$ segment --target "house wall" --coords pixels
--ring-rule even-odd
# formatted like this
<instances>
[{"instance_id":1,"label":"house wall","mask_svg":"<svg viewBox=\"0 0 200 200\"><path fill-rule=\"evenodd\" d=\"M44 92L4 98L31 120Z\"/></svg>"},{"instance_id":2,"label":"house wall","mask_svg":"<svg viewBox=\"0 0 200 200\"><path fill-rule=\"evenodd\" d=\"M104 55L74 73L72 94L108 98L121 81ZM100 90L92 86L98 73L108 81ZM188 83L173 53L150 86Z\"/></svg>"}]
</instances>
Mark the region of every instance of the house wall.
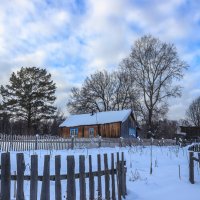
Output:
<instances>
[{"instance_id":1,"label":"house wall","mask_svg":"<svg viewBox=\"0 0 200 200\"><path fill-rule=\"evenodd\" d=\"M99 125L99 133L100 131L99 135L103 136L101 137L106 137L113 138L120 137L120 122L115 123L107 124Z\"/></svg>"},{"instance_id":2,"label":"house wall","mask_svg":"<svg viewBox=\"0 0 200 200\"><path fill-rule=\"evenodd\" d=\"M136 130L136 123L133 116L131 114L127 119L127 120L122 123L121 126L121 137L127 138L128 137L134 137L133 135L129 135L129 129L131 128L135 128ZM137 135L136 136L137 138Z\"/></svg>"},{"instance_id":3,"label":"house wall","mask_svg":"<svg viewBox=\"0 0 200 200\"><path fill-rule=\"evenodd\" d=\"M66 138L70 137L70 131L68 127L61 127L60 130L60 135L61 137Z\"/></svg>"}]
</instances>

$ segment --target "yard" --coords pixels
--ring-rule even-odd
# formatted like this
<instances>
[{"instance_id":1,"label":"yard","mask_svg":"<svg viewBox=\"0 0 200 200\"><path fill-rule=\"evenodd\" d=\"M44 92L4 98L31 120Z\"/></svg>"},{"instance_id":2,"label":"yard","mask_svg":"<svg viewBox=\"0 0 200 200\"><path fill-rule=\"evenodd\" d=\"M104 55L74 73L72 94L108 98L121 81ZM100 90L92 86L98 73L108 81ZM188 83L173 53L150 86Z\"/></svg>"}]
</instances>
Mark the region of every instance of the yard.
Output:
<instances>
[{"instance_id":1,"label":"yard","mask_svg":"<svg viewBox=\"0 0 200 200\"><path fill-rule=\"evenodd\" d=\"M29 151L24 151L26 169L24 174L30 174L30 154L37 154L39 159L38 166L38 171L39 175L43 174L44 155L51 154L50 165L50 171L51 175L55 174L54 161L56 155L61 155L61 174L66 174L67 170L66 155L75 155L75 171L79 172L79 155L85 155L86 173L88 170L88 155L92 155L93 169L97 171L97 154L101 154L102 164L102 170L103 168L103 154L108 153L108 167L110 168L111 165L110 160L111 153L115 153L115 159L116 157L116 152L124 152L127 169L127 194L126 199L129 200L171 200L189 200L198 199L200 192L200 169L198 163L195 161L195 184L192 185L189 181L189 174L188 163L189 161L187 147L183 148L176 146L160 146L162 147L154 146L152 148L152 173L150 176L150 158L151 146L136 146L132 147L125 147L84 149L66 150L57 150L49 151L45 150ZM16 152L11 152L11 174L13 174L16 169ZM29 200L29 181L25 181L24 186L25 198ZM67 186L66 181L61 181L62 193L63 200L66 198L66 190ZM52 180L50 184L51 199L55 199L55 192L54 188L55 186ZM14 200L14 190L16 184L12 180L11 189L12 193L11 196ZM79 199L79 184L77 179L76 184L76 198ZM86 196L89 200L89 192L88 181L86 178ZM38 200L40 196L41 182L38 183ZM95 194L97 197L97 180L95 177ZM102 194L104 194L104 178L102 178L102 187L103 189Z\"/></svg>"}]
</instances>

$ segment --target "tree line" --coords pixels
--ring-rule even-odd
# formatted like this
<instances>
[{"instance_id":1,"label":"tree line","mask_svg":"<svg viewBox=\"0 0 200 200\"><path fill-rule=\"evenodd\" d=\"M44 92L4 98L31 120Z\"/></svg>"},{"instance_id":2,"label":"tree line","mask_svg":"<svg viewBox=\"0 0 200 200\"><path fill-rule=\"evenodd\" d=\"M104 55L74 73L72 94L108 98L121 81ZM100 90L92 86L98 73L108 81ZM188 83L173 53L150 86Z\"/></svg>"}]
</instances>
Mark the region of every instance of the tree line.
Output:
<instances>
[{"instance_id":1,"label":"tree line","mask_svg":"<svg viewBox=\"0 0 200 200\"><path fill-rule=\"evenodd\" d=\"M67 108L70 114L77 114L117 110L127 109L131 108L134 112L137 120L141 127L147 132L162 136L163 129L167 124L169 129L176 126L175 123L167 119L166 115L168 110L168 99L174 97L181 97L181 86L177 83L183 77L185 69L189 67L179 56L176 47L172 44L164 42L150 35L146 35L136 40L131 49L130 54L122 60L114 71L98 71L87 76L81 87L73 87L69 98L67 101ZM21 130L21 133L25 132L30 133L47 133L51 134L57 132L59 123L63 120L63 116L54 105L56 86L52 80L51 75L44 69L33 67L22 67L18 72L11 75L8 85L1 86L0 90L2 101L0 106L1 114L1 125L0 130L5 132L11 129L11 125L17 127L12 130Z\"/></svg>"}]
</instances>

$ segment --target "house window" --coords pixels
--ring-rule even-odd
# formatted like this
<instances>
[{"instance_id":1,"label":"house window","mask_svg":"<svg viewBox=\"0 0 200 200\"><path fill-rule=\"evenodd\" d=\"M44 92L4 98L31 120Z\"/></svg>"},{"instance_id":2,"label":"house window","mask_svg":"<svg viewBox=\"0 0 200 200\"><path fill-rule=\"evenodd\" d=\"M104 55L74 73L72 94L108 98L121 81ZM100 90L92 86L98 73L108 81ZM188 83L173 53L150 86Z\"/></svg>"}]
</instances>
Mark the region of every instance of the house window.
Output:
<instances>
[{"instance_id":1,"label":"house window","mask_svg":"<svg viewBox=\"0 0 200 200\"><path fill-rule=\"evenodd\" d=\"M78 136L78 128L70 128L70 136Z\"/></svg>"},{"instance_id":2,"label":"house window","mask_svg":"<svg viewBox=\"0 0 200 200\"><path fill-rule=\"evenodd\" d=\"M90 137L94 137L94 128L89 128L89 135Z\"/></svg>"}]
</instances>

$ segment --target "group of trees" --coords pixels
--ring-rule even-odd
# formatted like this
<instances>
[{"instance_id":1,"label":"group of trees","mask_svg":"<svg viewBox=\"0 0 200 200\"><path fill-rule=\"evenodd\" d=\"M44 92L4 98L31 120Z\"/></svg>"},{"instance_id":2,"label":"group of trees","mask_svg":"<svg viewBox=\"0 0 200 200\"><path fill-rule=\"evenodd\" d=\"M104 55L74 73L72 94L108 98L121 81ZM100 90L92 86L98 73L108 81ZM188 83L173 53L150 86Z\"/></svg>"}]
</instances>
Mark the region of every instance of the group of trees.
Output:
<instances>
[{"instance_id":1,"label":"group of trees","mask_svg":"<svg viewBox=\"0 0 200 200\"><path fill-rule=\"evenodd\" d=\"M126 109L130 108L134 110L137 119L146 131L156 133L161 124L165 120L168 109L168 99L172 97L179 97L181 94L181 87L175 83L183 77L184 70L187 68L187 64L179 58L177 51L174 45L160 41L158 38L155 38L150 35L146 35L135 41L130 53L127 57L123 59L119 66L114 72L102 71L98 71L88 76L84 81L80 88L75 87L71 89L71 95L67 103L67 107L70 113L75 114ZM46 132L53 133L48 127L58 127L59 122L63 121L63 116L57 112L57 108L52 105L56 99L55 94L56 86L51 79L51 75L44 69L34 67L22 68L19 72L11 74L9 84L0 88L0 93L3 101L0 105L1 129L6 130L6 127L16 126L23 127L19 130L25 130L29 133ZM171 124L168 120L166 124Z\"/></svg>"},{"instance_id":2,"label":"group of trees","mask_svg":"<svg viewBox=\"0 0 200 200\"><path fill-rule=\"evenodd\" d=\"M179 58L177 51L174 45L163 42L158 39L151 36L150 34L137 40L134 44L129 55L121 62L118 69L114 72L110 73L106 71L94 73L86 78L81 88L72 88L71 95L68 105L70 112L75 113L85 113L93 111L99 112L109 110L118 110L126 108L130 108L134 110L138 121L143 124L144 131L156 132L160 120L164 120L168 109L168 99L171 97L179 97L181 94L181 86L174 83L183 77L184 70L187 68L187 64Z\"/></svg>"},{"instance_id":3,"label":"group of trees","mask_svg":"<svg viewBox=\"0 0 200 200\"><path fill-rule=\"evenodd\" d=\"M104 70L105 71L99 71L93 74L86 78L81 88L72 88L70 100L68 101L67 105L71 113L85 113L106 111L115 110L120 110L132 107L134 106L138 98L138 94L131 80L124 71L120 70L120 71L110 73Z\"/></svg>"}]
</instances>

